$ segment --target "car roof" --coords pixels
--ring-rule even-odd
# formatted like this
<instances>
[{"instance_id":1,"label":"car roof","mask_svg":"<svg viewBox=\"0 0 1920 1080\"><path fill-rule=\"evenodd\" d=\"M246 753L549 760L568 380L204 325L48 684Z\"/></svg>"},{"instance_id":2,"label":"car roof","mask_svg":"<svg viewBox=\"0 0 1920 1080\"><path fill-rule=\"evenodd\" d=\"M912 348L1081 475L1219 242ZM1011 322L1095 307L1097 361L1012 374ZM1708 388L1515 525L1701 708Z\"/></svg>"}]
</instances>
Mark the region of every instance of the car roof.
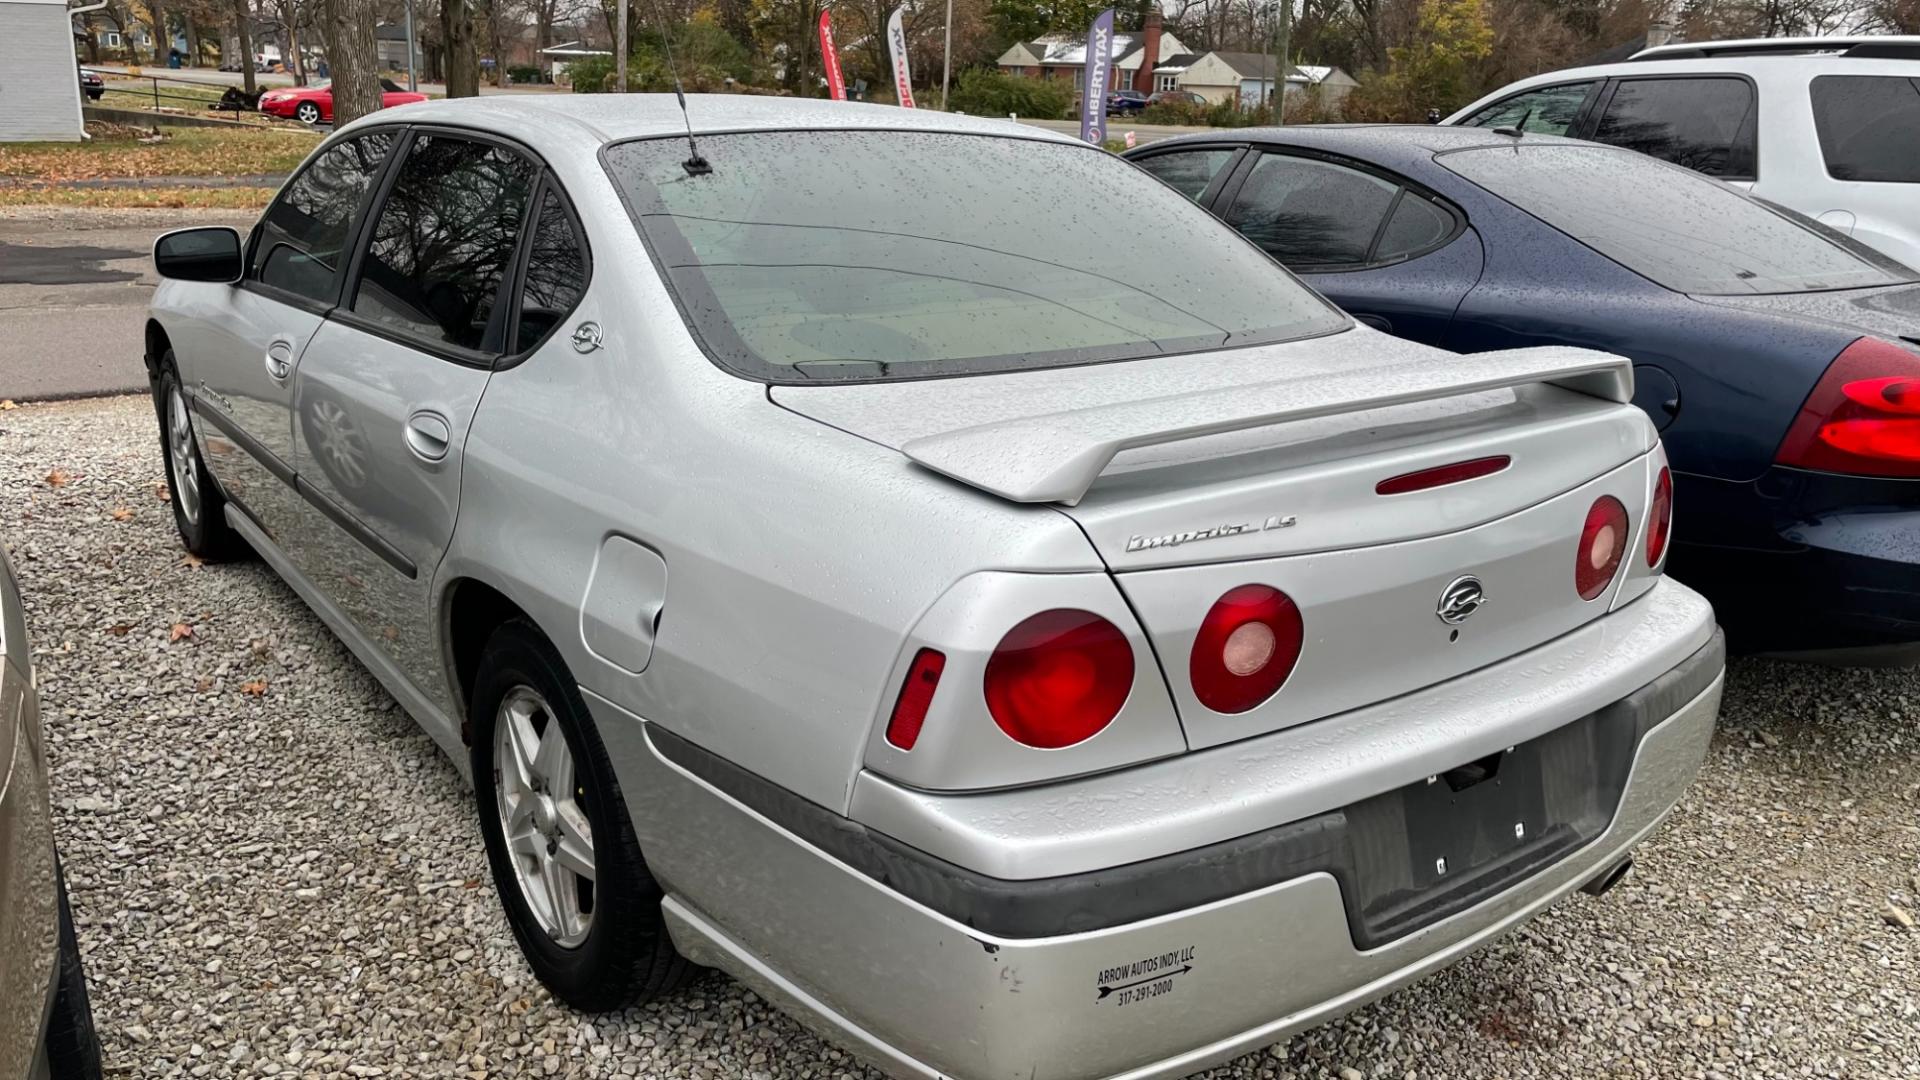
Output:
<instances>
[{"instance_id":1,"label":"car roof","mask_svg":"<svg viewBox=\"0 0 1920 1080\"><path fill-rule=\"evenodd\" d=\"M1438 153L1482 147L1505 147L1514 145L1516 138L1487 129L1416 124L1318 124L1312 125L1227 129L1157 141L1125 155L1131 158L1185 144L1236 142L1295 147L1348 156L1403 173L1415 169ZM1599 144L1556 136L1530 133L1520 137L1528 145L1571 145L1607 149Z\"/></svg>"},{"instance_id":2,"label":"car roof","mask_svg":"<svg viewBox=\"0 0 1920 1080\"><path fill-rule=\"evenodd\" d=\"M1643 49L1629 57L1629 61L1662 60L1673 58L1708 57L1817 57L1870 56L1876 58L1897 58L1920 59L1920 36L1904 35L1849 35L1845 36L1730 39L1704 42L1673 42Z\"/></svg>"},{"instance_id":3,"label":"car roof","mask_svg":"<svg viewBox=\"0 0 1920 1080\"><path fill-rule=\"evenodd\" d=\"M1012 136L1063 142L1078 142L1069 136L1000 119L855 102L730 94L687 94L684 116L673 94L603 94L524 93L426 101L382 110L351 125L403 122L438 123L491 130L539 146L551 146L560 140L597 146L615 140L684 134L690 124L696 135L736 131L824 129L900 129Z\"/></svg>"}]
</instances>

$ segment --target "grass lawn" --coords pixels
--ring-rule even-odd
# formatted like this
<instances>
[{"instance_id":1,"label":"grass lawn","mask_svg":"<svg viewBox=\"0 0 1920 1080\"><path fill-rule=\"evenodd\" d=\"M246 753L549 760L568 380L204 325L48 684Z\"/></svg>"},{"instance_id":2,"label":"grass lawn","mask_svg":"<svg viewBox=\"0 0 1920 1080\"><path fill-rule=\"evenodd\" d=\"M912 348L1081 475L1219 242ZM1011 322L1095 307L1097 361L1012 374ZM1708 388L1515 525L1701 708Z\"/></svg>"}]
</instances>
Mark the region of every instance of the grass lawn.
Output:
<instances>
[{"instance_id":1,"label":"grass lawn","mask_svg":"<svg viewBox=\"0 0 1920 1080\"><path fill-rule=\"evenodd\" d=\"M76 180L161 176L223 176L280 175L290 172L316 146L316 136L303 130L184 128L162 128L157 139L145 130L94 121L87 124L92 140L79 143L26 143L0 144L0 178L25 179L54 183ZM18 189L0 195L18 195Z\"/></svg>"},{"instance_id":2,"label":"grass lawn","mask_svg":"<svg viewBox=\"0 0 1920 1080\"><path fill-rule=\"evenodd\" d=\"M175 83L161 83L159 106L194 113L204 112L207 106L220 101L224 88L206 88ZM105 107L147 109L154 108L153 83L137 80L110 80L106 82L106 92L97 104Z\"/></svg>"},{"instance_id":3,"label":"grass lawn","mask_svg":"<svg viewBox=\"0 0 1920 1080\"><path fill-rule=\"evenodd\" d=\"M246 187L220 188L16 188L0 187L0 208L16 206L62 206L88 208L150 208L263 209L274 193L273 189Z\"/></svg>"}]
</instances>

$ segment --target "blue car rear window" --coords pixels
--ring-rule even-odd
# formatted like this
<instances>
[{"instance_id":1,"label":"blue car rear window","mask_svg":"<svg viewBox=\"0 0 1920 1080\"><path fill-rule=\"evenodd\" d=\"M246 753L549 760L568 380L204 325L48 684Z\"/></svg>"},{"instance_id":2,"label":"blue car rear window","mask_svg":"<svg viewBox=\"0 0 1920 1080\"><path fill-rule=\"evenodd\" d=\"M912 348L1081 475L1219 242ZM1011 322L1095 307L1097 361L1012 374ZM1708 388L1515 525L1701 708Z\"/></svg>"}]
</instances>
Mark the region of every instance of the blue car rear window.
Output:
<instances>
[{"instance_id":1,"label":"blue car rear window","mask_svg":"<svg viewBox=\"0 0 1920 1080\"><path fill-rule=\"evenodd\" d=\"M1671 290L1698 295L1776 294L1872 287L1920 281L1920 274L1864 245L1724 183L1635 152L1603 146L1559 143L1528 144L1518 139L1513 144L1447 152L1437 158L1445 167L1622 265Z\"/></svg>"}]
</instances>

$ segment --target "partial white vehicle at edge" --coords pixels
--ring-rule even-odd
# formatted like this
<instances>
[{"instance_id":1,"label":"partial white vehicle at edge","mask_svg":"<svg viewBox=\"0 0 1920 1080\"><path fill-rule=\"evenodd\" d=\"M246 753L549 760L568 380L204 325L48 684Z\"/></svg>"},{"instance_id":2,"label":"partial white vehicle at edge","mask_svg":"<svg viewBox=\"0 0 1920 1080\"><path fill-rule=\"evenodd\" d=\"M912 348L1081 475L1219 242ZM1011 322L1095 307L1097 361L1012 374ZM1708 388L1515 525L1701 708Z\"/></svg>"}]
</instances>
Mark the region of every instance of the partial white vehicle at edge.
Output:
<instances>
[{"instance_id":1,"label":"partial white vehicle at edge","mask_svg":"<svg viewBox=\"0 0 1920 1080\"><path fill-rule=\"evenodd\" d=\"M998 121L846 103L725 97L628 97L498 97L422 104L348 125L317 149L250 233L196 228L161 237L147 353L181 537L208 557L248 545L291 584L475 781L475 803L503 906L532 969L565 1002L599 1011L670 991L693 963L720 967L896 1076L986 1079L1180 1076L1282 1039L1447 964L1576 890L1606 891L1685 789L1707 751L1722 688L1723 650L1708 604L1661 573L1671 524L1671 477L1622 357L1563 348L1457 356L1362 328L1188 199L1100 148Z\"/></svg>"},{"instance_id":2,"label":"partial white vehicle at edge","mask_svg":"<svg viewBox=\"0 0 1920 1080\"><path fill-rule=\"evenodd\" d=\"M1515 82L1465 107L1442 123L1486 127L1515 127L1630 147L1725 180L1828 225L1910 265L1920 266L1920 37L1861 36L1673 43L1641 51L1625 62L1556 71Z\"/></svg>"}]
</instances>

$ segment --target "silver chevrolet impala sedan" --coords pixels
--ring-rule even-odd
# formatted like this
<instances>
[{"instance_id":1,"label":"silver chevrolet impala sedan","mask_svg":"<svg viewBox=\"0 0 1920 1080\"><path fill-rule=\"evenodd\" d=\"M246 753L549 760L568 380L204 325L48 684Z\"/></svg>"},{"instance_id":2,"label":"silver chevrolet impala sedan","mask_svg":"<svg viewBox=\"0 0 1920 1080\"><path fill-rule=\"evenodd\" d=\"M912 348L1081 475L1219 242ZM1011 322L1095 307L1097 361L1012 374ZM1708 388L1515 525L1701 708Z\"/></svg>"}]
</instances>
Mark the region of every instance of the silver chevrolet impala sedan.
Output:
<instances>
[{"instance_id":1,"label":"silver chevrolet impala sedan","mask_svg":"<svg viewBox=\"0 0 1920 1080\"><path fill-rule=\"evenodd\" d=\"M1100 149L998 121L845 103L667 96L474 98L389 110L336 132L305 162L250 233L197 228L161 238L147 353L181 538L203 557L252 548L306 600L473 779L476 806L503 908L534 971L566 1003L600 1011L671 990L694 965L716 965L899 1077L1176 1077L1277 1040L1453 961L1577 889L1607 890L1695 774L1718 711L1724 653L1707 603L1661 573L1672 513L1666 460L1620 357L1562 348L1456 356L1360 327L1184 196Z\"/></svg>"}]
</instances>

